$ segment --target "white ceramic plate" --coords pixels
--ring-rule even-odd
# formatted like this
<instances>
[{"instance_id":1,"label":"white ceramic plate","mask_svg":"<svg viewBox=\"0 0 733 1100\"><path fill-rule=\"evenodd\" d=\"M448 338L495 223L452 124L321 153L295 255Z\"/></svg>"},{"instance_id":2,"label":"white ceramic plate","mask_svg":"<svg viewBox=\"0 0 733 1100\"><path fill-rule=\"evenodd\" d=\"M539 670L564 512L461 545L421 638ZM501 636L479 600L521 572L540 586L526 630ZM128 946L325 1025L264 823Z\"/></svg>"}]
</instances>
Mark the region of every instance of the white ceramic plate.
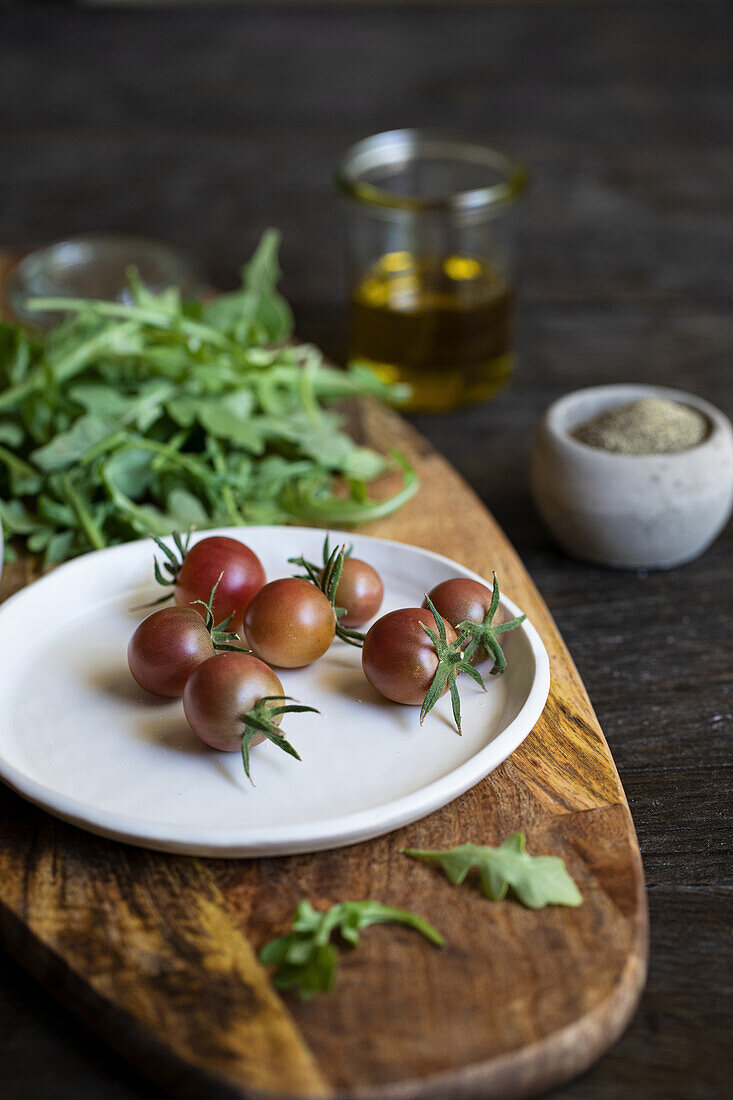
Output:
<instances>
[{"instance_id":1,"label":"white ceramic plate","mask_svg":"<svg viewBox=\"0 0 733 1100\"><path fill-rule=\"evenodd\" d=\"M378 836L423 817L462 794L493 770L525 739L542 712L549 690L549 660L538 634L528 622L505 636L508 668L503 677L487 677L487 693L462 676L463 737L455 732L446 695L420 728L417 708L388 703L372 690L362 674L359 651L336 641L326 656L310 668L279 673L287 693L319 709L321 714L288 715L282 726L302 756L302 764L266 743L252 751L253 788L244 777L240 755L213 752L199 742L186 724L180 700L161 700L145 694L132 680L126 664L126 645L143 612L131 610L160 593L152 580L152 544L146 540L86 555L62 566L14 596L0 608L0 776L20 794L54 814L95 833L155 849L200 855L245 857L325 850ZM355 555L372 563L385 581L384 611L421 604L424 593L446 577L477 576L451 560L407 545L350 534ZM215 532L241 538L261 557L269 579L292 573L286 558L303 553L319 561L324 532L303 528L254 527ZM520 610L507 598L504 605L514 616Z\"/></svg>"}]
</instances>

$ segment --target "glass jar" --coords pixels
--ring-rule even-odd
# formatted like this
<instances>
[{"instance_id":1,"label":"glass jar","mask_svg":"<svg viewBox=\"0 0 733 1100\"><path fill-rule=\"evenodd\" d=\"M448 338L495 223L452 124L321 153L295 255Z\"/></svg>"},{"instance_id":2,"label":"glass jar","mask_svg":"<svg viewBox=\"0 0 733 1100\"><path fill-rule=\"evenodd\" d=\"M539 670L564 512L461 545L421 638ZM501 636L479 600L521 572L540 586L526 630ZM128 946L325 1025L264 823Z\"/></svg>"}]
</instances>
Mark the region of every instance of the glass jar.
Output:
<instances>
[{"instance_id":1,"label":"glass jar","mask_svg":"<svg viewBox=\"0 0 733 1100\"><path fill-rule=\"evenodd\" d=\"M409 384L411 394L405 406L412 411L439 412L486 400L505 384L514 367L513 332L515 285L512 239L512 207L527 185L527 169L507 155L479 143L429 131L397 130L371 136L350 148L336 171L336 182L348 201L347 241L351 303L349 361L369 366L384 380Z\"/></svg>"}]
</instances>

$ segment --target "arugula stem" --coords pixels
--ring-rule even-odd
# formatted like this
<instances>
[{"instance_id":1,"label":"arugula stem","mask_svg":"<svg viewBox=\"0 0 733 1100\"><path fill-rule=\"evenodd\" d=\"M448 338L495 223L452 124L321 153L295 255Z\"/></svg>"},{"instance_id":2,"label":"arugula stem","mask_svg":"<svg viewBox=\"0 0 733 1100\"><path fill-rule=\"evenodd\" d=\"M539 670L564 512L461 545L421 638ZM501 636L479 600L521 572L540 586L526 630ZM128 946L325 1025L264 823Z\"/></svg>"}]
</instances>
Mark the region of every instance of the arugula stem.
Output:
<instances>
[{"instance_id":1,"label":"arugula stem","mask_svg":"<svg viewBox=\"0 0 733 1100\"><path fill-rule=\"evenodd\" d=\"M305 413L312 425L319 426L322 422L323 418L314 393L314 386L318 365L316 360L310 357L302 368L299 380L299 390Z\"/></svg>"},{"instance_id":2,"label":"arugula stem","mask_svg":"<svg viewBox=\"0 0 733 1100\"><path fill-rule=\"evenodd\" d=\"M156 521L154 515L146 512L114 485L105 468L104 464L100 464L99 475L110 499L118 510L127 520L134 531L141 535L156 534L163 537L171 533L169 524Z\"/></svg>"},{"instance_id":3,"label":"arugula stem","mask_svg":"<svg viewBox=\"0 0 733 1100\"><path fill-rule=\"evenodd\" d=\"M77 518L81 527L90 543L96 549L102 549L106 547L106 542L98 526L89 512L84 505L80 497L73 486L68 474L64 473L59 477L65 495Z\"/></svg>"},{"instance_id":4,"label":"arugula stem","mask_svg":"<svg viewBox=\"0 0 733 1100\"><path fill-rule=\"evenodd\" d=\"M318 398L332 400L353 396L362 396L367 393L383 400L398 403L407 395L403 392L406 388L384 382L370 370L359 371L338 369L321 363L315 369L311 380L314 395ZM279 363L270 368L272 383L291 387L299 382L303 368L300 364L290 364Z\"/></svg>"},{"instance_id":5,"label":"arugula stem","mask_svg":"<svg viewBox=\"0 0 733 1100\"><path fill-rule=\"evenodd\" d=\"M57 297L39 298L30 299L25 305L28 310L42 312L75 312L92 309L101 316L124 319L134 322L135 329L141 324L146 324L169 331L179 332L225 350L238 350L229 338L210 326L181 317L143 307L94 299L80 299Z\"/></svg>"},{"instance_id":6,"label":"arugula stem","mask_svg":"<svg viewBox=\"0 0 733 1100\"><path fill-rule=\"evenodd\" d=\"M444 945L445 939L429 922L416 914L406 910L385 906L380 906L380 912L370 916L370 923L379 923L396 922L410 927L419 932L433 944L440 947Z\"/></svg>"},{"instance_id":7,"label":"arugula stem","mask_svg":"<svg viewBox=\"0 0 733 1100\"><path fill-rule=\"evenodd\" d=\"M54 382L58 383L67 381L84 368L91 359L111 343L113 339L120 340L136 332L138 328L137 324L130 322L111 331L106 329L84 341L51 366L51 375Z\"/></svg>"},{"instance_id":8,"label":"arugula stem","mask_svg":"<svg viewBox=\"0 0 733 1100\"><path fill-rule=\"evenodd\" d=\"M129 436L130 448L148 450L166 458L175 465L180 466L202 481L206 482L210 480L212 472L207 466L191 456L183 453L165 443L143 437Z\"/></svg>"},{"instance_id":9,"label":"arugula stem","mask_svg":"<svg viewBox=\"0 0 733 1100\"><path fill-rule=\"evenodd\" d=\"M125 445L130 438L128 432L120 431L93 445L88 448L81 457L80 462L86 464L94 461L111 451L115 450Z\"/></svg>"},{"instance_id":10,"label":"arugula stem","mask_svg":"<svg viewBox=\"0 0 733 1100\"><path fill-rule=\"evenodd\" d=\"M320 497L317 491L302 484L289 484L282 493L280 502L283 508L294 518L317 522L323 522L330 526L361 524L387 516L407 502L419 489L419 479L413 465L399 452L393 451L392 456L403 471L403 487L391 497L381 500L365 500L342 499L331 495Z\"/></svg>"},{"instance_id":11,"label":"arugula stem","mask_svg":"<svg viewBox=\"0 0 733 1100\"><path fill-rule=\"evenodd\" d=\"M233 492L230 485L222 481L221 490L221 497L230 519L235 526L243 525L245 521L237 507ZM227 476L227 472L221 448L216 440L212 439L212 463L217 474L221 475L223 478Z\"/></svg>"},{"instance_id":12,"label":"arugula stem","mask_svg":"<svg viewBox=\"0 0 733 1100\"><path fill-rule=\"evenodd\" d=\"M3 410L20 402L42 388L44 381L44 372L36 370L25 380L10 387L0 394L0 410Z\"/></svg>"}]
</instances>

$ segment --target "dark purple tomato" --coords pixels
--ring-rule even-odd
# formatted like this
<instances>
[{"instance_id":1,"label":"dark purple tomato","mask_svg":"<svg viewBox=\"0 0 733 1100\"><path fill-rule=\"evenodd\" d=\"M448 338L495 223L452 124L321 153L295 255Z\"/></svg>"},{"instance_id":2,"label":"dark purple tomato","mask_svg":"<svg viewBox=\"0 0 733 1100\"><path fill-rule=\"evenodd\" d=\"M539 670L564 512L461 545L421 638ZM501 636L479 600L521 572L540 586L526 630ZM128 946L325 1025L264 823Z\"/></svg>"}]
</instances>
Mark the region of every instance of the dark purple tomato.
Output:
<instances>
[{"instance_id":1,"label":"dark purple tomato","mask_svg":"<svg viewBox=\"0 0 733 1100\"><path fill-rule=\"evenodd\" d=\"M201 664L214 655L215 651L212 639L201 617L193 608L167 607L155 612L141 622L131 637L127 652L129 668L139 686L154 694L172 697L182 696L189 675Z\"/></svg>"},{"instance_id":2,"label":"dark purple tomato","mask_svg":"<svg viewBox=\"0 0 733 1100\"><path fill-rule=\"evenodd\" d=\"M308 581L298 578L285 578L267 583L251 601L245 614L244 625L247 641L254 653L268 664L286 668L295 668L311 664L326 652L334 638L336 621L333 609L324 593Z\"/></svg>"},{"instance_id":3,"label":"dark purple tomato","mask_svg":"<svg viewBox=\"0 0 733 1100\"><path fill-rule=\"evenodd\" d=\"M175 586L175 602L180 606L188 606L198 599L206 603L213 587L221 575L212 608L215 622L218 623L233 615L229 629L236 631L241 629L244 613L250 601L266 582L265 571L259 559L249 547L234 539L222 536L212 536L197 542L187 553L177 576ZM193 608L203 615L204 609L198 605Z\"/></svg>"},{"instance_id":4,"label":"dark purple tomato","mask_svg":"<svg viewBox=\"0 0 733 1100\"><path fill-rule=\"evenodd\" d=\"M362 666L367 679L373 687L385 697L395 702L412 705L422 705L439 664L433 643L423 629L422 624L435 631L437 626L430 610L410 608L390 612L379 619L368 631L362 650ZM451 625L445 622L448 644L456 640L456 634Z\"/></svg>"},{"instance_id":5,"label":"dark purple tomato","mask_svg":"<svg viewBox=\"0 0 733 1100\"><path fill-rule=\"evenodd\" d=\"M339 617L339 625L351 628L359 627L377 614L383 601L384 589L380 576L372 566L361 560L348 557L344 559L341 576L335 594L335 606L346 609L346 614Z\"/></svg>"},{"instance_id":6,"label":"dark purple tomato","mask_svg":"<svg viewBox=\"0 0 733 1100\"><path fill-rule=\"evenodd\" d=\"M483 622L491 604L492 592L488 586L472 579L459 577L446 580L440 583L432 589L429 596L437 610L456 630L458 623L465 621L479 624ZM509 620L500 603L493 619L493 624L497 626ZM471 663L475 665L487 659L487 652L482 646L471 656Z\"/></svg>"},{"instance_id":7,"label":"dark purple tomato","mask_svg":"<svg viewBox=\"0 0 733 1100\"><path fill-rule=\"evenodd\" d=\"M263 697L284 695L283 687L277 675L263 662L250 654L226 652L217 655L199 665L187 682L183 698L184 711L189 724L199 738L214 749L230 752L240 751L245 727L242 716L250 712ZM266 739L261 733L256 733L251 742L252 747ZM271 719L277 726L282 720L282 715L274 715Z\"/></svg>"}]
</instances>

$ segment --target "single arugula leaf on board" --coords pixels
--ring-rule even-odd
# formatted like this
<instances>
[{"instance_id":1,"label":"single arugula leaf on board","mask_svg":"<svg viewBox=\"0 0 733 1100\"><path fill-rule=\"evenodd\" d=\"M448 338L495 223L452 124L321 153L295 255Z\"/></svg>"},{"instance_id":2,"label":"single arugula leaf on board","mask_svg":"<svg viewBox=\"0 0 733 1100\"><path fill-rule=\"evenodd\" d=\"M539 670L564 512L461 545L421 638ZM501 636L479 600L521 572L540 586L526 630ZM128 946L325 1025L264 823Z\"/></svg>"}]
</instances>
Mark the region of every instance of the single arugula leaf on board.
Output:
<instances>
[{"instance_id":1,"label":"single arugula leaf on board","mask_svg":"<svg viewBox=\"0 0 733 1100\"><path fill-rule=\"evenodd\" d=\"M575 883L566 870L563 862L559 857L529 855L526 851L524 833L515 832L497 848L467 844L444 850L403 849L403 854L411 858L439 864L454 885L460 885L474 868L479 873L481 893L494 901L506 897L509 888L523 905L533 909L539 909L549 905L578 906L583 900Z\"/></svg>"},{"instance_id":2,"label":"single arugula leaf on board","mask_svg":"<svg viewBox=\"0 0 733 1100\"><path fill-rule=\"evenodd\" d=\"M324 913L315 910L306 899L297 905L292 923L293 933L274 939L264 946L259 955L260 960L264 965L277 967L272 982L279 989L297 989L302 1000L309 1000L319 993L331 991L335 983L338 963L338 947L331 942L332 935L338 934L345 945L356 947L360 941L360 932L370 925L380 923L397 923L413 928L438 947L444 944L444 939L434 927L416 914L369 900L338 903Z\"/></svg>"}]
</instances>

